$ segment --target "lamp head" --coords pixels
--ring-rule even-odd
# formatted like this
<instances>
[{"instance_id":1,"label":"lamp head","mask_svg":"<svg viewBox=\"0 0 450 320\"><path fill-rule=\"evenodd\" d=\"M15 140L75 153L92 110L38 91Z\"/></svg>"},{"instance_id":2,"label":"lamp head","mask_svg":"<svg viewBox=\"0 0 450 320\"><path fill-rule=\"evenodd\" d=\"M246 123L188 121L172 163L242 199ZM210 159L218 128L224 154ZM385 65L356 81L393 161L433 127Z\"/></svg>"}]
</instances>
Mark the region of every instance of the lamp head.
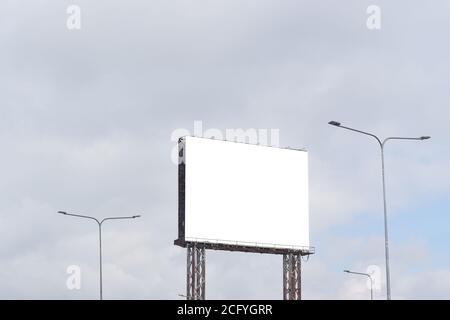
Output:
<instances>
[{"instance_id":1,"label":"lamp head","mask_svg":"<svg viewBox=\"0 0 450 320\"><path fill-rule=\"evenodd\" d=\"M327 123L334 126L339 126L337 127L341 126L341 123L336 121L331 121Z\"/></svg>"},{"instance_id":2,"label":"lamp head","mask_svg":"<svg viewBox=\"0 0 450 320\"><path fill-rule=\"evenodd\" d=\"M59 214L62 214L67 215L67 212L62 211L58 211Z\"/></svg>"},{"instance_id":3,"label":"lamp head","mask_svg":"<svg viewBox=\"0 0 450 320\"><path fill-rule=\"evenodd\" d=\"M430 136L423 136L419 138L422 140L427 140L431 138Z\"/></svg>"}]
</instances>

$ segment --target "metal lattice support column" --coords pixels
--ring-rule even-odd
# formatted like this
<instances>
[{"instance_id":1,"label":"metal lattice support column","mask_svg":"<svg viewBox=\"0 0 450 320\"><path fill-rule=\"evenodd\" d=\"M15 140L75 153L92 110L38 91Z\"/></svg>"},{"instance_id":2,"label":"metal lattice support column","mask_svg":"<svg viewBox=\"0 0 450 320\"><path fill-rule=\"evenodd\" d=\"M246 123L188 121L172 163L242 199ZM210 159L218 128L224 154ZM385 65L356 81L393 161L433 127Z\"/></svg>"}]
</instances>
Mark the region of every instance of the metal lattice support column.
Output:
<instances>
[{"instance_id":1,"label":"metal lattice support column","mask_svg":"<svg viewBox=\"0 0 450 320\"><path fill-rule=\"evenodd\" d=\"M187 292L186 296L188 300L205 300L205 266L206 262L205 257L205 247L199 247L195 244L187 244Z\"/></svg>"},{"instance_id":2,"label":"metal lattice support column","mask_svg":"<svg viewBox=\"0 0 450 320\"><path fill-rule=\"evenodd\" d=\"M301 300L301 253L292 253L288 254L283 254L283 300Z\"/></svg>"}]
</instances>

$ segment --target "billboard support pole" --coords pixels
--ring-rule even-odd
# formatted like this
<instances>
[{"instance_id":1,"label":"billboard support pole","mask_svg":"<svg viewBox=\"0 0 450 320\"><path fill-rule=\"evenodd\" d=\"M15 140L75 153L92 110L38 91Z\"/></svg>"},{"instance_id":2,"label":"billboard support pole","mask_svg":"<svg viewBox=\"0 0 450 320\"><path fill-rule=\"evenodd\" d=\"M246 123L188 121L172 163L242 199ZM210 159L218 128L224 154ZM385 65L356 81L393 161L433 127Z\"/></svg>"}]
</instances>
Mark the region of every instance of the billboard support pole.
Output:
<instances>
[{"instance_id":1,"label":"billboard support pole","mask_svg":"<svg viewBox=\"0 0 450 320\"><path fill-rule=\"evenodd\" d=\"M205 255L205 248L194 243L188 243L186 249L187 247L187 295L186 293L187 300L205 300L205 287L206 283L205 278L205 268L206 262Z\"/></svg>"},{"instance_id":2,"label":"billboard support pole","mask_svg":"<svg viewBox=\"0 0 450 320\"><path fill-rule=\"evenodd\" d=\"M301 253L290 253L283 255L283 300L301 300Z\"/></svg>"}]
</instances>

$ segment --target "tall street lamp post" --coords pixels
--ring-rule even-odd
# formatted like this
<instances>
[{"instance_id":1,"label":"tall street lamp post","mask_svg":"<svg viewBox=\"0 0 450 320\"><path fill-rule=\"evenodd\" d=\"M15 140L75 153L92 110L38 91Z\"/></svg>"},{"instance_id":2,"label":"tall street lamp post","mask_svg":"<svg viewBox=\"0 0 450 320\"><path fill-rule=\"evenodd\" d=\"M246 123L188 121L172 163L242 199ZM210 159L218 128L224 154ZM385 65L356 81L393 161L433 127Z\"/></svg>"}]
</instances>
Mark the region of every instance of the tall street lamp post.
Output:
<instances>
[{"instance_id":1,"label":"tall street lamp post","mask_svg":"<svg viewBox=\"0 0 450 320\"><path fill-rule=\"evenodd\" d=\"M347 273L351 274L367 276L369 278L370 282L370 288L371 300L373 300L373 280L371 275L367 273L356 272L348 270L344 270L345 273Z\"/></svg>"},{"instance_id":2,"label":"tall street lamp post","mask_svg":"<svg viewBox=\"0 0 450 320\"><path fill-rule=\"evenodd\" d=\"M84 218L93 220L98 224L99 232L99 254L100 286L100 300L103 300L103 296L102 273L102 225L104 221L111 220L133 219L140 217L140 215L121 217L108 217L101 220L101 221L94 217L84 215L72 214L68 213L64 211L58 211L58 213L69 216L72 216L80 218Z\"/></svg>"},{"instance_id":3,"label":"tall street lamp post","mask_svg":"<svg viewBox=\"0 0 450 320\"><path fill-rule=\"evenodd\" d=\"M385 175L384 152L384 148L387 141L394 140L425 140L430 139L430 136L412 137L386 137L383 141L374 134L341 125L341 123L336 121L330 121L328 124L335 126L339 128L345 129L366 135L370 136L376 139L380 147L381 151L381 171L382 177L383 197L384 219L385 246L386 277L387 300L391 300L390 272L389 261L389 254L388 231L387 213L386 196Z\"/></svg>"}]
</instances>

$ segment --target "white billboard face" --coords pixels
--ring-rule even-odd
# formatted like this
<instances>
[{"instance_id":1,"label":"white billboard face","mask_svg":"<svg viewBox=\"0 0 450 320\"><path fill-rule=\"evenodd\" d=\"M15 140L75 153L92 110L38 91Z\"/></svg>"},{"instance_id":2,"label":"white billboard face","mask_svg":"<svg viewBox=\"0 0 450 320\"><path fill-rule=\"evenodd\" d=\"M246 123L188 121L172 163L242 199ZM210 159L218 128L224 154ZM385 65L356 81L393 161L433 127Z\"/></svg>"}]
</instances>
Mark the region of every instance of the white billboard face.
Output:
<instances>
[{"instance_id":1,"label":"white billboard face","mask_svg":"<svg viewBox=\"0 0 450 320\"><path fill-rule=\"evenodd\" d=\"M306 250L309 245L308 171L308 161L307 152L303 151L270 147L193 137L184 137L183 154L180 160L185 164L184 187L185 194L184 207L184 241L191 241L273 248Z\"/></svg>"}]
</instances>

